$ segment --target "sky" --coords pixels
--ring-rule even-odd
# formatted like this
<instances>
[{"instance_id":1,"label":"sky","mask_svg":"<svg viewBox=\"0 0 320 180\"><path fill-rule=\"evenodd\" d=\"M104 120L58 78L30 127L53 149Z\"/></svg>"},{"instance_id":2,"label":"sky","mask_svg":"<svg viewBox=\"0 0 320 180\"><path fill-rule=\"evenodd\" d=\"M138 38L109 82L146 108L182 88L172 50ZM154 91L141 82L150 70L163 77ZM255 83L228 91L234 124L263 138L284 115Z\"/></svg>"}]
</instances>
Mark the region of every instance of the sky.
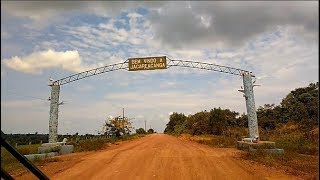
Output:
<instances>
[{"instance_id":1,"label":"sky","mask_svg":"<svg viewBox=\"0 0 320 180\"><path fill-rule=\"evenodd\" d=\"M256 108L265 104L278 104L292 90L318 81L319 61L319 26L318 1L268 1L264 2L250 1L217 1L213 2L183 1L126 2L76 1L13 1L2 1L1 6L1 130L5 133L48 133L49 107L50 103L47 99L50 95L49 77L56 80L67 76L94 68L125 61L129 58L153 56L166 56L171 59L178 59L211 63L252 71L256 78L256 84L262 85L254 88ZM130 72L123 70L101 74L61 86L60 99L66 103L59 107L59 119L58 134L87 134L95 134L102 129L103 122L109 117L119 116L125 107L125 116L130 117L135 128L144 127L144 121L157 132L163 132L172 112L181 112L187 115L219 107L226 108L242 113L246 112L244 96L238 90L242 86L242 77L223 73L178 67L163 70Z\"/></svg>"}]
</instances>

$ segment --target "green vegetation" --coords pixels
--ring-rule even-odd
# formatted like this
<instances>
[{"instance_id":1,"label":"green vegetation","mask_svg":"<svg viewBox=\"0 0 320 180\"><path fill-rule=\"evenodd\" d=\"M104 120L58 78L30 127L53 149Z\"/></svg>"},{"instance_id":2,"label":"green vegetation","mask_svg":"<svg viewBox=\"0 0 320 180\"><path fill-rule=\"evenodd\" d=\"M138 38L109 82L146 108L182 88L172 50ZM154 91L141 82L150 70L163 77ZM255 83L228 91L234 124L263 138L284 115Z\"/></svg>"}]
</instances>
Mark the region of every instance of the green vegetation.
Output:
<instances>
[{"instance_id":1,"label":"green vegetation","mask_svg":"<svg viewBox=\"0 0 320 180\"><path fill-rule=\"evenodd\" d=\"M275 141L278 147L285 149L285 151L311 155L318 155L318 99L318 82L309 84L309 86L293 90L281 101L280 105L266 104L258 108L257 112L260 135L262 140L266 140ZM209 112L205 111L199 112L192 115L186 116L184 114L175 112L170 116L170 120L166 126L164 133L179 135L181 134L202 135L213 135L210 141L223 141L224 138L230 138L235 140L241 140L243 137L248 136L247 119L245 114L239 115L239 113L228 109L223 109L219 108L212 108ZM207 139L204 143L214 144L214 142L208 142ZM221 136L221 138L217 138L217 136Z\"/></svg>"},{"instance_id":2,"label":"green vegetation","mask_svg":"<svg viewBox=\"0 0 320 180\"><path fill-rule=\"evenodd\" d=\"M154 130L152 129L150 129L146 132L149 134L153 134L154 132Z\"/></svg>"},{"instance_id":3,"label":"green vegetation","mask_svg":"<svg viewBox=\"0 0 320 180\"><path fill-rule=\"evenodd\" d=\"M139 134L151 134L156 132L152 129L150 127L150 130L149 128L147 132L142 128L138 128L137 130L136 128L136 133Z\"/></svg>"},{"instance_id":4,"label":"green vegetation","mask_svg":"<svg viewBox=\"0 0 320 180\"><path fill-rule=\"evenodd\" d=\"M139 134L146 134L145 130L142 128L138 128L137 130L136 128L136 133Z\"/></svg>"},{"instance_id":5,"label":"green vegetation","mask_svg":"<svg viewBox=\"0 0 320 180\"><path fill-rule=\"evenodd\" d=\"M14 146L16 142L18 145L25 145L30 143L31 141L31 144L35 144L46 143L48 142L48 134L38 134L37 132L33 134L5 134L4 137L8 143Z\"/></svg>"},{"instance_id":6,"label":"green vegetation","mask_svg":"<svg viewBox=\"0 0 320 180\"><path fill-rule=\"evenodd\" d=\"M8 171L8 172L18 169L24 168L24 166L17 161L4 147L1 147L1 167ZM38 146L39 148L40 144L33 144L31 145L23 145L16 147L17 151L24 155L28 154L37 153L38 149Z\"/></svg>"},{"instance_id":7,"label":"green vegetation","mask_svg":"<svg viewBox=\"0 0 320 180\"><path fill-rule=\"evenodd\" d=\"M119 137L123 135L129 135L132 131L133 128L131 123L127 117L116 117L114 118L108 118L103 125L103 129L101 133L108 137Z\"/></svg>"},{"instance_id":8,"label":"green vegetation","mask_svg":"<svg viewBox=\"0 0 320 180\"><path fill-rule=\"evenodd\" d=\"M75 152L90 151L94 151L103 149L108 144L112 144L120 141L124 141L131 140L141 137L145 136L141 134L134 134L132 135L126 135L118 137L108 138L89 139L76 141L72 141L69 143L67 144L71 144L74 145L75 149L74 150Z\"/></svg>"},{"instance_id":9,"label":"green vegetation","mask_svg":"<svg viewBox=\"0 0 320 180\"><path fill-rule=\"evenodd\" d=\"M261 140L275 141L277 148L281 148L285 150L285 155L277 155L265 153L259 151L246 153L243 158L253 160L268 165L283 167L294 174L300 173L304 174L308 178L317 177L318 168L319 164L318 159L319 152L318 107L319 107L318 100L318 82L309 84L307 87L298 88L292 91L283 99L279 105L271 104L266 104L257 109L258 122L260 135ZM181 113L176 112L172 114L164 132L169 134L178 135L182 138L215 147L236 147L236 141L249 136L247 118L245 114L239 115L239 113L226 109L218 108L212 109L208 112L204 111L187 116Z\"/></svg>"}]
</instances>

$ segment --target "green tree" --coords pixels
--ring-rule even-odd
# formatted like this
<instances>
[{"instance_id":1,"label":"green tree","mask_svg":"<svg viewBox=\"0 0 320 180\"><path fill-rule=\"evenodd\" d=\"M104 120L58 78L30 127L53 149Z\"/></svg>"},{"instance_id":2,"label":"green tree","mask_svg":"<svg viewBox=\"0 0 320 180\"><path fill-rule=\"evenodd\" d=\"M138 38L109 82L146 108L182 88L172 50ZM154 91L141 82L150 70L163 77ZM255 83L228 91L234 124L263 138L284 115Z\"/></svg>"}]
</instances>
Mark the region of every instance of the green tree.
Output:
<instances>
[{"instance_id":1,"label":"green tree","mask_svg":"<svg viewBox=\"0 0 320 180\"><path fill-rule=\"evenodd\" d=\"M145 130L142 128L138 128L140 129L136 129L136 133L139 134L146 134Z\"/></svg>"},{"instance_id":2,"label":"green tree","mask_svg":"<svg viewBox=\"0 0 320 180\"><path fill-rule=\"evenodd\" d=\"M177 125L181 125L186 121L186 117L183 113L179 113L175 112L174 113L170 115L169 121L165 128L164 133L174 133L175 127Z\"/></svg>"},{"instance_id":3,"label":"green tree","mask_svg":"<svg viewBox=\"0 0 320 180\"><path fill-rule=\"evenodd\" d=\"M154 133L154 130L152 129L148 129L147 133L148 132L150 134Z\"/></svg>"},{"instance_id":4,"label":"green tree","mask_svg":"<svg viewBox=\"0 0 320 180\"><path fill-rule=\"evenodd\" d=\"M239 127L248 127L248 118L246 114L244 113L242 114L237 118L236 119L236 125L234 126Z\"/></svg>"},{"instance_id":5,"label":"green tree","mask_svg":"<svg viewBox=\"0 0 320 180\"><path fill-rule=\"evenodd\" d=\"M205 111L202 111L190 116L187 118L186 127L188 129L189 133L193 135L206 134L210 134L211 130L209 124L209 113Z\"/></svg>"},{"instance_id":6,"label":"green tree","mask_svg":"<svg viewBox=\"0 0 320 180\"><path fill-rule=\"evenodd\" d=\"M297 122L301 127L306 128L310 128L313 126L318 125L318 106L319 108L318 99L318 93L319 93L318 89L319 85L318 82L316 83L310 83L309 86L301 88L297 88L289 93L282 101L281 104L282 109L283 107L283 114L286 119L289 120Z\"/></svg>"},{"instance_id":7,"label":"green tree","mask_svg":"<svg viewBox=\"0 0 320 180\"><path fill-rule=\"evenodd\" d=\"M265 104L264 106L260 106L257 111L258 125L264 129L267 130L271 130L275 129L276 125L275 115L274 112L275 114L274 108L275 110L275 104Z\"/></svg>"},{"instance_id":8,"label":"green tree","mask_svg":"<svg viewBox=\"0 0 320 180\"><path fill-rule=\"evenodd\" d=\"M222 135L222 134L227 128L227 122L228 118L231 118L228 116L228 112L226 110L222 110L219 106L219 108L215 108L210 111L210 120L211 134L218 135Z\"/></svg>"}]
</instances>

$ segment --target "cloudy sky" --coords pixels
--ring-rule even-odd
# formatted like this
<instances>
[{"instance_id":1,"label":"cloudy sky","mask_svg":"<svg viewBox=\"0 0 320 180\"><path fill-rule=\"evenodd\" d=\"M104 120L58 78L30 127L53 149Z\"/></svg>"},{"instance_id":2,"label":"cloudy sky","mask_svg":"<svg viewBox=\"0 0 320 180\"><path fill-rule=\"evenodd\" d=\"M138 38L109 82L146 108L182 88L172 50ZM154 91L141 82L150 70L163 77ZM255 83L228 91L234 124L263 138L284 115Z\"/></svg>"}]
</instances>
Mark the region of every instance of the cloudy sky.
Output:
<instances>
[{"instance_id":1,"label":"cloudy sky","mask_svg":"<svg viewBox=\"0 0 320 180\"><path fill-rule=\"evenodd\" d=\"M48 133L49 104L50 88L48 84L49 77L56 79L93 68L124 61L128 58L150 56L166 56L170 58L205 62L234 67L251 71L257 76L257 84L262 85L255 88L256 107L269 103L279 104L282 98L294 88L306 86L311 82L318 81L319 18L317 1L300 2L296 1L288 2L234 2L230 1L222 2L188 2L184 1L174 2L84 2L47 2L35 1L13 2L3 1L1 5L1 128L6 133ZM59 133L95 133L101 129L102 124L107 117L120 115L123 107L136 128L144 127L144 121L158 132L163 132L171 112L181 112L189 114L218 107L227 108L242 113L246 111L244 97L237 91L242 85L241 77L222 73L176 67L165 70L130 72L124 70L103 74L61 86L60 100L67 102L59 109Z\"/></svg>"}]
</instances>

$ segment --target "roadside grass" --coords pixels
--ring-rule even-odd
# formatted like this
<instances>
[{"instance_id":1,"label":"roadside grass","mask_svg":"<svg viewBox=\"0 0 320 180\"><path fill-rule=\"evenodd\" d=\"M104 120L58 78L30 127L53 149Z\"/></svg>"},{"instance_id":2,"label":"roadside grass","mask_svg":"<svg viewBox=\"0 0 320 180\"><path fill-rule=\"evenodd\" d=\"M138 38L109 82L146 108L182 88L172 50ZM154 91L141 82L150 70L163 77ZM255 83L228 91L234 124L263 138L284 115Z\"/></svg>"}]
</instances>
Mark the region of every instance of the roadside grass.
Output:
<instances>
[{"instance_id":1,"label":"roadside grass","mask_svg":"<svg viewBox=\"0 0 320 180\"><path fill-rule=\"evenodd\" d=\"M272 141L276 143L276 148L284 149L285 153L281 155L271 154L258 149L257 151L251 152L245 152L242 158L251 161L255 161L270 167L278 167L294 175L300 176L304 179L317 179L319 172L319 146L318 129L316 128L309 132L304 132L294 125L286 125L274 131L268 132L259 129L262 140ZM236 148L237 140L241 139L246 130L234 129L224 136L206 135L201 135L193 136L189 134L181 134L178 138L184 139L211 146L211 147L226 148L233 147L231 148Z\"/></svg>"},{"instance_id":2,"label":"roadside grass","mask_svg":"<svg viewBox=\"0 0 320 180\"><path fill-rule=\"evenodd\" d=\"M265 140L271 141L275 142L277 148L284 149L285 153L281 155L272 154L264 152L260 150L254 152L250 152L246 153L243 157L245 159L252 160L268 166L277 167L284 169L290 173L294 175L303 176L303 179L318 179L319 171L319 148L318 127L308 132L300 130L298 126L294 124L288 124L278 128L274 131L268 132L260 130L260 136Z\"/></svg>"},{"instance_id":3,"label":"roadside grass","mask_svg":"<svg viewBox=\"0 0 320 180\"><path fill-rule=\"evenodd\" d=\"M71 144L74 145L74 152L95 151L100 150L105 148L107 144L113 144L122 141L126 141L136 139L145 136L144 134L135 134L131 135L127 135L117 138L108 138L94 139L90 139L75 141L67 142L67 144ZM14 173L19 173L27 171L29 171L3 147L1 147L1 167L6 171L11 174ZM24 155L29 154L37 154L38 152L38 148L41 144L33 144L31 145L23 145L19 146L16 148L20 153ZM52 162L56 162L60 161L59 158L55 157L48 157L50 158L40 159L35 159L31 161L37 166L42 166L45 164Z\"/></svg>"},{"instance_id":4,"label":"roadside grass","mask_svg":"<svg viewBox=\"0 0 320 180\"><path fill-rule=\"evenodd\" d=\"M299 129L296 125L285 125L276 130L271 132L267 132L262 130L259 130L261 135L260 135L263 139L264 140L272 141L276 143L277 148L281 148L290 153L295 153L309 155L319 155L319 145L318 128L316 128L308 132L304 132Z\"/></svg>"},{"instance_id":5,"label":"roadside grass","mask_svg":"<svg viewBox=\"0 0 320 180\"><path fill-rule=\"evenodd\" d=\"M1 167L7 171L8 172L12 172L18 169L21 169L26 168L16 159L3 147L1 147ZM16 147L17 151L24 155L29 154L37 153L38 147L41 145L39 144L33 144L29 145L21 145Z\"/></svg>"},{"instance_id":6,"label":"roadside grass","mask_svg":"<svg viewBox=\"0 0 320 180\"><path fill-rule=\"evenodd\" d=\"M206 135L192 136L188 134L182 134L181 137L182 139L186 139L192 141L202 144L208 145L213 147L224 148L231 147L235 147L236 145L237 140L231 137L223 136L210 135Z\"/></svg>"},{"instance_id":7,"label":"roadside grass","mask_svg":"<svg viewBox=\"0 0 320 180\"><path fill-rule=\"evenodd\" d=\"M95 151L103 149L108 144L113 144L117 142L124 141L132 140L141 137L146 136L143 134L135 134L131 135L125 135L120 137L114 138L107 138L89 139L77 141L73 141L67 144L75 145L74 146L74 152L93 151Z\"/></svg>"},{"instance_id":8,"label":"roadside grass","mask_svg":"<svg viewBox=\"0 0 320 180\"><path fill-rule=\"evenodd\" d=\"M317 179L319 171L319 161L318 156L307 155L299 154L295 152L286 152L282 155L266 153L266 152L259 150L258 150L254 152L249 152L245 153L242 157L244 159L258 162L267 166L275 167L283 169L293 175L300 176L301 176L305 179Z\"/></svg>"}]
</instances>

